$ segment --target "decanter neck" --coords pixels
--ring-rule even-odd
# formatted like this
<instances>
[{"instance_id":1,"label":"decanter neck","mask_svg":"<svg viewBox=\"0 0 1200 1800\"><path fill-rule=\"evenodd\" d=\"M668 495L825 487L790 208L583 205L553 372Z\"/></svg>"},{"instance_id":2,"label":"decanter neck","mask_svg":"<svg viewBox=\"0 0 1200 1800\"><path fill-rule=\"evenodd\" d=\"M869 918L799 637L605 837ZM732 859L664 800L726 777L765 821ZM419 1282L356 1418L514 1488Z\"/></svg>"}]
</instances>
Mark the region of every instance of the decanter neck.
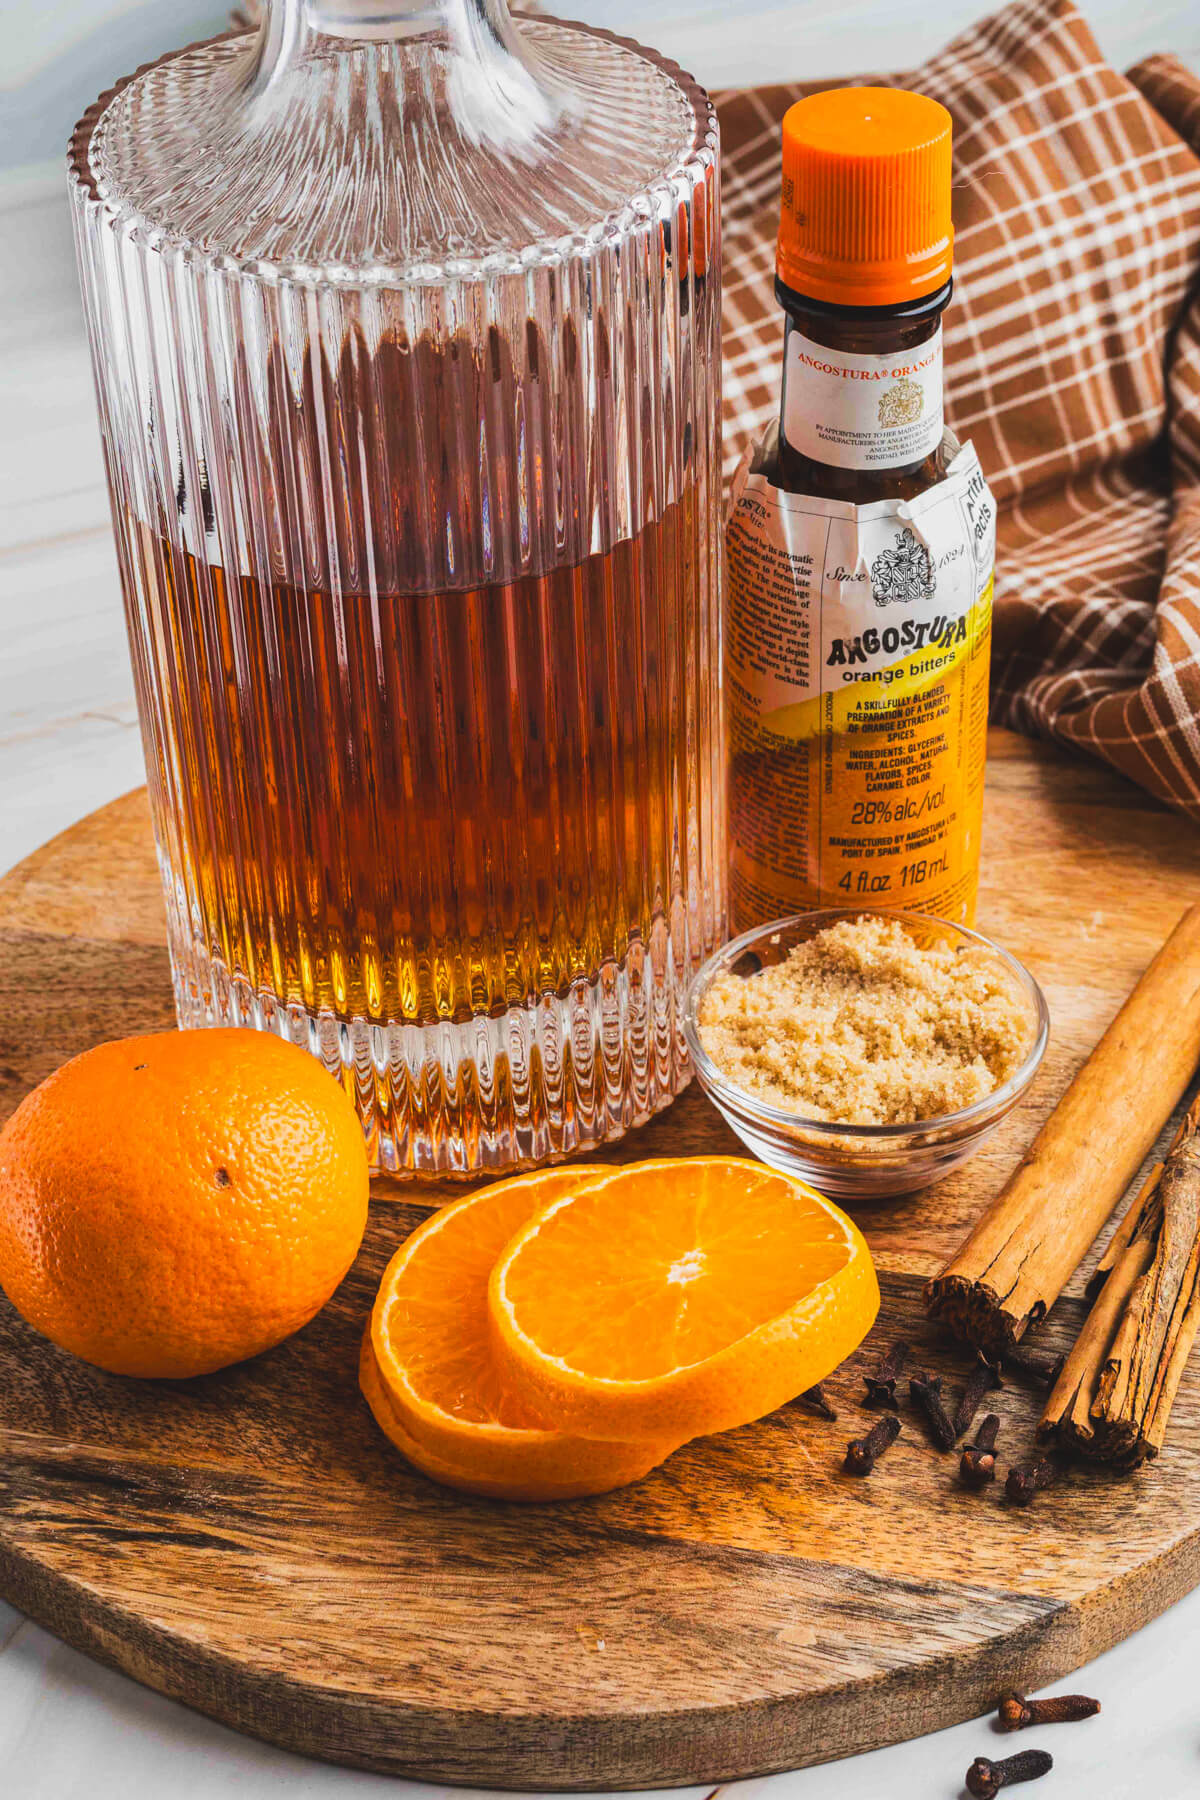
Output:
<instances>
[{"instance_id":1,"label":"decanter neck","mask_svg":"<svg viewBox=\"0 0 1200 1800\"><path fill-rule=\"evenodd\" d=\"M268 0L246 83L247 99L270 107L272 98L280 101L314 59L327 60L331 52L396 45L398 50L438 55L446 62L449 104L470 138L518 149L574 111L571 94L514 25L506 0Z\"/></svg>"},{"instance_id":2,"label":"decanter neck","mask_svg":"<svg viewBox=\"0 0 1200 1800\"><path fill-rule=\"evenodd\" d=\"M519 56L520 42L509 13L508 0L266 0L260 39L260 63L272 68L310 41L329 38L370 42L397 41L424 37L466 47L490 40Z\"/></svg>"}]
</instances>

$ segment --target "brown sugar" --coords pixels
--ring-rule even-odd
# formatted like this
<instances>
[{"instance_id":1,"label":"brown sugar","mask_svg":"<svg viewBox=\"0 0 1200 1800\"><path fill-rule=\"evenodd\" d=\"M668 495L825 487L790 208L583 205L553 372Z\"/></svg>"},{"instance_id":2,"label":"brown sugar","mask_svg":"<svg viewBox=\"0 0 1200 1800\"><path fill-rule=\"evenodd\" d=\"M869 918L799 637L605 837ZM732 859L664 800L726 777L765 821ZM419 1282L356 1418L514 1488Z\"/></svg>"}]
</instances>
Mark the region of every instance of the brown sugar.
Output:
<instances>
[{"instance_id":1,"label":"brown sugar","mask_svg":"<svg viewBox=\"0 0 1200 1800\"><path fill-rule=\"evenodd\" d=\"M956 1111L992 1093L1016 1071L1032 1047L1036 1024L1030 1004L1006 966L985 947L918 946L901 922L875 915L837 921L793 949L784 961L743 978L727 973L711 984L699 1013L699 1037L710 1058L729 1081L765 1104L819 1121L860 1125L906 1124Z\"/></svg>"}]
</instances>

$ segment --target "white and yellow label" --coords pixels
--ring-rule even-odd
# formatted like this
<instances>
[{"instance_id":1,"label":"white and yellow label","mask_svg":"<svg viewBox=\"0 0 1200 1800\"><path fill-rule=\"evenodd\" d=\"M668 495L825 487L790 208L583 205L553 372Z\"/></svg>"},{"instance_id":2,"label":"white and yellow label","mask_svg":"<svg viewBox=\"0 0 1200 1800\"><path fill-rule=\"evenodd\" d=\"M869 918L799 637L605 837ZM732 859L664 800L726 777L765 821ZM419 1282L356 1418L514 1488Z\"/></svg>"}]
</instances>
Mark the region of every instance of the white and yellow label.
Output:
<instances>
[{"instance_id":1,"label":"white and yellow label","mask_svg":"<svg viewBox=\"0 0 1200 1800\"><path fill-rule=\"evenodd\" d=\"M995 508L974 452L968 445L955 453L945 478L911 501L888 501L862 506L781 492L744 462L735 479L727 537L726 682L729 742L732 897L737 928L804 908L855 902L912 907L967 921L974 913L985 756Z\"/></svg>"}]
</instances>

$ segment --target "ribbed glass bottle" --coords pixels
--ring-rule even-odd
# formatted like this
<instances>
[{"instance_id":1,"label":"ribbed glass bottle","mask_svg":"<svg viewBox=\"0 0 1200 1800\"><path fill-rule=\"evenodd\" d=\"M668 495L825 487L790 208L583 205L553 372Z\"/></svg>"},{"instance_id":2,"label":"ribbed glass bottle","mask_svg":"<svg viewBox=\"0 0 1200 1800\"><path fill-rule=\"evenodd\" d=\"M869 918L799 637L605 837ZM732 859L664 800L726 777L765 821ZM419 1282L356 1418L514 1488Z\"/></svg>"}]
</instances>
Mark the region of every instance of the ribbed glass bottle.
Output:
<instances>
[{"instance_id":1,"label":"ribbed glass bottle","mask_svg":"<svg viewBox=\"0 0 1200 1800\"><path fill-rule=\"evenodd\" d=\"M70 157L75 226L182 1026L237 1023L277 1031L319 1054L355 1097L377 1166L463 1174L528 1165L615 1137L666 1103L689 1078L678 1008L691 969L724 935L724 866L719 715L719 198L716 118L701 90L653 52L574 25L509 19L501 0L282 0L258 33L227 37L163 58L100 99L77 128Z\"/></svg>"}]
</instances>

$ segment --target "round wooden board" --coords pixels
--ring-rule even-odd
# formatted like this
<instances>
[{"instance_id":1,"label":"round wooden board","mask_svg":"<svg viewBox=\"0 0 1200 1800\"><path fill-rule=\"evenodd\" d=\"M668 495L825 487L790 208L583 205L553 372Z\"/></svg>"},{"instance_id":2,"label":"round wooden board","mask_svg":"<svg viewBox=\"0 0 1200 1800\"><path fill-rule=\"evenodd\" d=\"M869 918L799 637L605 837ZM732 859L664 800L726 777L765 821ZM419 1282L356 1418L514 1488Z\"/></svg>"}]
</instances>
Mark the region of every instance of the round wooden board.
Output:
<instances>
[{"instance_id":1,"label":"round wooden board","mask_svg":"<svg viewBox=\"0 0 1200 1800\"><path fill-rule=\"evenodd\" d=\"M319 1319L271 1355L186 1385L109 1378L48 1346L0 1300L0 1588L12 1602L73 1644L234 1727L302 1752L362 1767L493 1787L607 1789L719 1780L809 1764L917 1734L987 1709L1002 1685L1044 1685L1138 1627L1200 1579L1200 1377L1186 1374L1163 1459L1130 1479L1076 1470L1025 1513L962 1489L907 1415L902 1439L866 1483L839 1473L845 1439L862 1428L860 1367L897 1335L911 1339L919 1360L958 1381L962 1362L925 1324L919 1289L1000 1181L1200 882L1200 834L1102 770L998 734L992 740L981 922L1029 962L1049 993L1055 1036L1029 1100L969 1168L925 1195L860 1215L880 1264L885 1306L870 1342L829 1384L842 1418L831 1426L793 1405L754 1426L686 1448L640 1485L596 1501L532 1509L466 1501L417 1477L381 1437L358 1396L354 1368L361 1325L387 1254L446 1190L377 1181L367 1241L354 1271ZM170 984L145 796L121 799L50 844L0 883L0 1113L68 1056L103 1038L171 1026ZM736 1148L696 1090L612 1153L622 1158ZM1012 1386L997 1397L1007 1452L1027 1452L1038 1396ZM1079 1299L1066 1298L1041 1338L1063 1347L1083 1316Z\"/></svg>"}]
</instances>

